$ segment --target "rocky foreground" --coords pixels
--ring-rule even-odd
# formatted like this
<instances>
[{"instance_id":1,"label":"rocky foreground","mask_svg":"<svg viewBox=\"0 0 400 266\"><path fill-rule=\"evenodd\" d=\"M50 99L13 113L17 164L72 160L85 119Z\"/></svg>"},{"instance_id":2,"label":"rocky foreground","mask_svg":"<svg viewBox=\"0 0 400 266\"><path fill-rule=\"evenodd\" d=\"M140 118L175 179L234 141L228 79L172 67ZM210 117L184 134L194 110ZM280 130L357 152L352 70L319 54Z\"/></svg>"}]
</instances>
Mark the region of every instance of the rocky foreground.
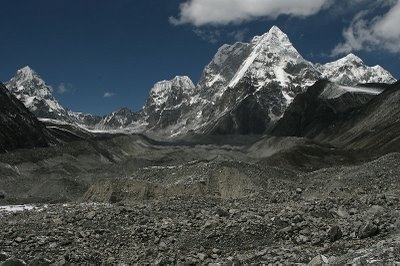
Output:
<instances>
[{"instance_id":1,"label":"rocky foreground","mask_svg":"<svg viewBox=\"0 0 400 266\"><path fill-rule=\"evenodd\" d=\"M156 200L125 205L121 204L90 204L86 203L45 205L37 205L34 209L12 212L3 210L0 214L0 259L6 265L11 262L23 264L40 265L52 264L58 265L90 263L95 264L212 264L216 263L225 264L269 263L292 264L296 263L318 265L325 263L342 265L346 263L386 265L398 265L400 260L400 197L384 191L371 193L362 189L355 190L350 196L342 196L346 188L331 192L329 196L320 199L310 197L312 191L300 187L292 191L273 191L266 198L259 195L235 200L222 200L214 198L184 198L172 197L162 200Z\"/></svg>"}]
</instances>

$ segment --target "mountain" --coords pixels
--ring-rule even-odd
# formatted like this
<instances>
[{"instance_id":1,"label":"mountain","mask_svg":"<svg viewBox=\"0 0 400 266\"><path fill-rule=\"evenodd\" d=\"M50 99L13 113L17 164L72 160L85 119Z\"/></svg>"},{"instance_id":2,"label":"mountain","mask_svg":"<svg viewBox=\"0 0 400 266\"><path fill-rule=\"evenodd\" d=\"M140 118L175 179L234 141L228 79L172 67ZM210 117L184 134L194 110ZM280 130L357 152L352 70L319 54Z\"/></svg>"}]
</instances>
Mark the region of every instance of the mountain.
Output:
<instances>
[{"instance_id":1,"label":"mountain","mask_svg":"<svg viewBox=\"0 0 400 266\"><path fill-rule=\"evenodd\" d=\"M352 86L362 83L386 83L390 84L396 81L392 75L387 71L378 65L371 67L365 65L362 59L351 53L345 57L336 61L322 65L316 65L316 68L321 72L323 77L328 79L333 82L343 85L347 85Z\"/></svg>"},{"instance_id":2,"label":"mountain","mask_svg":"<svg viewBox=\"0 0 400 266\"><path fill-rule=\"evenodd\" d=\"M167 125L176 124L180 120L185 113L190 111L190 107L197 94L197 89L189 77L185 76L177 76L171 80L164 80L156 83L150 91L149 96L141 112L142 118L149 129L164 129Z\"/></svg>"},{"instance_id":3,"label":"mountain","mask_svg":"<svg viewBox=\"0 0 400 266\"><path fill-rule=\"evenodd\" d=\"M354 87L342 86L326 81L319 81L304 93L297 96L271 134L275 136L288 136L305 137L319 142L331 144L335 147L357 152L359 157L379 156L387 153L399 151L400 141L398 136L400 115L398 107L400 103L400 81L393 84L371 84L367 86L358 86Z\"/></svg>"},{"instance_id":4,"label":"mountain","mask_svg":"<svg viewBox=\"0 0 400 266\"><path fill-rule=\"evenodd\" d=\"M267 33L255 37L248 43L239 42L232 45L223 45L205 68L197 85L186 76L178 76L172 79L157 82L150 91L148 98L142 109L137 113L125 108L116 111L103 117L73 112L61 106L52 95L50 87L28 66L18 71L6 86L39 118L50 118L80 125L87 128L104 130L125 129L168 137L187 134L192 132L200 134L262 134L273 129L295 97L319 80L327 79L341 86L354 86L361 83L392 83L396 81L391 74L379 66L369 67L359 58L352 53L347 56L334 62L323 64L315 64L303 58L290 41L287 35L274 25Z\"/></svg>"},{"instance_id":5,"label":"mountain","mask_svg":"<svg viewBox=\"0 0 400 266\"><path fill-rule=\"evenodd\" d=\"M349 118L358 110L378 95L382 93L386 88L381 85L375 85L374 87L358 86L345 86L336 84L326 80L322 80L317 82L312 86L308 88L306 92L299 94L285 112L284 116L280 119L275 127L270 134L277 136L291 136L313 138L321 138L324 136L329 136L339 128L340 122Z\"/></svg>"},{"instance_id":6,"label":"mountain","mask_svg":"<svg viewBox=\"0 0 400 266\"><path fill-rule=\"evenodd\" d=\"M69 121L68 111L63 107L59 103L52 95L52 90L36 72L27 65L26 67L19 69L11 80L5 84L9 91L15 95L17 99L23 102L26 107L39 118L50 118L58 120Z\"/></svg>"},{"instance_id":7,"label":"mountain","mask_svg":"<svg viewBox=\"0 0 400 266\"><path fill-rule=\"evenodd\" d=\"M220 48L212 60L205 68L189 105L185 104L184 111L175 109L175 113L185 114L160 128L156 126L151 129L168 135L178 135L187 133L192 131L203 134L262 134L272 129L277 121L282 117L286 109L297 95L303 92L318 80L326 78L333 81L340 85L351 85L370 82L393 83L395 80L391 74L379 66L371 67L366 66L359 58L351 54L337 61L323 65L312 63L303 58L293 46L286 34L281 31L278 27L274 26L264 35L254 37L250 43L236 43L232 45L225 45Z\"/></svg>"},{"instance_id":8,"label":"mountain","mask_svg":"<svg viewBox=\"0 0 400 266\"><path fill-rule=\"evenodd\" d=\"M7 89L4 85L0 83L0 152L4 152L16 149L23 148L45 147L54 141L53 136L49 133L44 124L41 123L24 105L24 104L14 97Z\"/></svg>"},{"instance_id":9,"label":"mountain","mask_svg":"<svg viewBox=\"0 0 400 266\"><path fill-rule=\"evenodd\" d=\"M110 129L121 129L129 127L132 127L139 119L139 114L131 111L130 109L126 108L122 108L118 110L111 113L111 114L107 115L102 118L96 123L92 125L92 128L105 130ZM87 126L88 126L88 123L83 123Z\"/></svg>"}]
</instances>

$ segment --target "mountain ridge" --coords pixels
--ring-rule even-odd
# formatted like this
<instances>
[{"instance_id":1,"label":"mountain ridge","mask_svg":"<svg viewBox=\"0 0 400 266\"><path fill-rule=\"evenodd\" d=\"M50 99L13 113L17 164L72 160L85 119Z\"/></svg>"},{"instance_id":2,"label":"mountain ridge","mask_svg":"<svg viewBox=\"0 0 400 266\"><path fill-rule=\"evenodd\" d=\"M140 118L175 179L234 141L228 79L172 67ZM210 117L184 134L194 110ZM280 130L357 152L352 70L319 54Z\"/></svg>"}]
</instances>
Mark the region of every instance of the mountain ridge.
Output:
<instances>
[{"instance_id":1,"label":"mountain ridge","mask_svg":"<svg viewBox=\"0 0 400 266\"><path fill-rule=\"evenodd\" d=\"M51 93L51 89L31 68L27 67L17 71L16 75L7 83L7 88L22 101L33 112L39 117L57 119L72 123L76 123L91 129L130 129L137 132L151 132L166 136L184 135L190 131L200 132L208 132L207 128L221 120L230 116L231 123L242 119L232 114L240 114L234 108L246 108L239 103L253 94L252 105L256 104L255 109L265 113L265 130L272 127L281 117L296 95L303 92L310 86L320 79L328 79L342 85L354 86L359 83L391 83L395 81L394 77L380 66L368 67L357 55L351 54L332 62L324 64L315 64L303 58L290 41L289 37L274 25L267 33L260 36L256 36L248 43L239 42L234 44L221 46L211 61L204 69L200 79L196 85L186 76L177 76L173 79L157 82L149 92L148 99L139 112L117 110L108 115L101 117L93 115L73 112L61 106ZM44 91L43 97L34 92L39 91ZM238 124L235 131L241 131Z\"/></svg>"}]
</instances>

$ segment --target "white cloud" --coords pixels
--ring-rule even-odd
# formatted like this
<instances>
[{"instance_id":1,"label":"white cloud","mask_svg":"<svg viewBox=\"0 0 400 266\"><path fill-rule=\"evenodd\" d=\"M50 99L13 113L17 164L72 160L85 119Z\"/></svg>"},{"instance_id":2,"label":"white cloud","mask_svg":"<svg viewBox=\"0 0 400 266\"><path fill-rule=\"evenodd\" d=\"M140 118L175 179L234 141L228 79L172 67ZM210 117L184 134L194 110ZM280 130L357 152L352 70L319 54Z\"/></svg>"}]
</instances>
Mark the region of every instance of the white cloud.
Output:
<instances>
[{"instance_id":1,"label":"white cloud","mask_svg":"<svg viewBox=\"0 0 400 266\"><path fill-rule=\"evenodd\" d=\"M169 22L175 25L192 24L196 26L211 25L219 25L236 24L260 18L276 19L279 15L286 15L302 17L309 16L317 13L324 8L331 4L332 0L188 0L180 5L180 13L178 18L170 17Z\"/></svg>"},{"instance_id":2,"label":"white cloud","mask_svg":"<svg viewBox=\"0 0 400 266\"><path fill-rule=\"evenodd\" d=\"M376 50L385 50L394 53L400 53L400 0L393 1L389 0L384 5L392 4L388 12L382 16L376 16L371 19L369 11L363 11L357 14L350 24L350 26L343 31L344 42L337 45L332 51L331 55L334 56L347 53L354 51L365 50L369 51Z\"/></svg>"},{"instance_id":3,"label":"white cloud","mask_svg":"<svg viewBox=\"0 0 400 266\"><path fill-rule=\"evenodd\" d=\"M64 83L60 83L57 87L57 93L62 94L63 94L69 91L67 87Z\"/></svg>"},{"instance_id":4,"label":"white cloud","mask_svg":"<svg viewBox=\"0 0 400 266\"><path fill-rule=\"evenodd\" d=\"M195 34L203 40L214 44L217 43L221 36L221 31L219 30L207 30L198 28L194 28L193 31Z\"/></svg>"},{"instance_id":5,"label":"white cloud","mask_svg":"<svg viewBox=\"0 0 400 266\"><path fill-rule=\"evenodd\" d=\"M248 29L246 28L244 29L240 29L236 31L230 32L228 35L234 38L235 41L242 42L245 40L247 32L248 32Z\"/></svg>"},{"instance_id":6,"label":"white cloud","mask_svg":"<svg viewBox=\"0 0 400 266\"><path fill-rule=\"evenodd\" d=\"M115 96L115 93L111 92L105 92L103 96L103 98L109 98Z\"/></svg>"}]
</instances>

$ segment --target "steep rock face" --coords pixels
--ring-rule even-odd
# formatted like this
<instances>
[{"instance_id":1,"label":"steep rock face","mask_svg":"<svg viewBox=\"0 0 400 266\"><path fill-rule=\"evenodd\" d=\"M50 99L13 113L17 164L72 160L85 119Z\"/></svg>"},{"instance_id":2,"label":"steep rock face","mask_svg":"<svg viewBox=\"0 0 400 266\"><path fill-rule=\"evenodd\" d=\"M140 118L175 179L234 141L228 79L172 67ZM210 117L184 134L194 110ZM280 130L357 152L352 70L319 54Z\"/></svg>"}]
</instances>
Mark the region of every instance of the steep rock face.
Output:
<instances>
[{"instance_id":1,"label":"steep rock face","mask_svg":"<svg viewBox=\"0 0 400 266\"><path fill-rule=\"evenodd\" d=\"M70 118L66 109L60 105L58 101L53 97L51 88L43 80L35 71L28 66L26 66L16 72L15 76L10 81L5 84L9 91L15 95L17 99L23 102L28 109L39 118L48 118L66 121L70 121Z\"/></svg>"},{"instance_id":2,"label":"steep rock face","mask_svg":"<svg viewBox=\"0 0 400 266\"><path fill-rule=\"evenodd\" d=\"M180 120L185 112L189 111L189 107L196 96L196 87L188 76L178 76L171 80L166 80L156 83L150 91L148 99L141 112L142 117L148 126L148 128L152 128L163 129L168 126L175 124Z\"/></svg>"},{"instance_id":3,"label":"steep rock face","mask_svg":"<svg viewBox=\"0 0 400 266\"><path fill-rule=\"evenodd\" d=\"M266 131L268 123L270 122L268 115L264 112L262 106L254 95L250 95L237 104L237 105L231 112L227 113L219 119L213 124L207 125L203 132L207 134L218 135L237 135L262 134Z\"/></svg>"},{"instance_id":4,"label":"steep rock face","mask_svg":"<svg viewBox=\"0 0 400 266\"><path fill-rule=\"evenodd\" d=\"M337 131L333 132L330 137L330 141L335 145L341 145L349 148L358 150L360 149L369 150L375 154L381 153L396 152L400 149L400 139L398 133L400 129L400 111L398 107L400 103L400 82L397 82L386 88L384 92L374 98L367 104L361 107L348 118L344 120Z\"/></svg>"},{"instance_id":5,"label":"steep rock face","mask_svg":"<svg viewBox=\"0 0 400 266\"><path fill-rule=\"evenodd\" d=\"M339 130L342 121L349 119L353 116L355 112L361 108L378 95L384 91L384 88L378 87L352 87L339 85L326 80L322 80L317 82L304 93L300 94L294 99L293 103L289 106L281 120L279 120L276 126L270 134L277 136L292 136L314 138L322 134L327 136L332 134Z\"/></svg>"},{"instance_id":6,"label":"steep rock face","mask_svg":"<svg viewBox=\"0 0 400 266\"><path fill-rule=\"evenodd\" d=\"M400 129L400 111L398 107L400 103L400 82L391 85L381 84L376 84L360 87L345 87L348 92L336 97L331 97L339 93L332 93L332 86L337 87L339 86L325 81L321 81L312 86L306 93L298 95L291 106L287 110L284 116L278 123L272 134L276 136L298 136L311 138L320 142L325 142L340 148L359 151L359 157L377 156L392 152L397 152L400 148L400 139L398 133ZM339 88L340 92L344 88Z\"/></svg>"},{"instance_id":7,"label":"steep rock face","mask_svg":"<svg viewBox=\"0 0 400 266\"><path fill-rule=\"evenodd\" d=\"M205 88L200 91L201 98L206 99L213 99L220 94L220 90L228 85L236 73L239 68L249 55L251 53L252 49L251 45L246 43L236 43L232 45L224 45L218 50L216 54L212 60L205 68L203 72L198 85L201 88Z\"/></svg>"},{"instance_id":8,"label":"steep rock face","mask_svg":"<svg viewBox=\"0 0 400 266\"><path fill-rule=\"evenodd\" d=\"M10 151L11 150L21 148L25 148L44 147L49 145L54 139L42 123L38 121L36 117L25 107L23 103L16 99L7 89L4 85L0 83L0 152Z\"/></svg>"}]
</instances>

